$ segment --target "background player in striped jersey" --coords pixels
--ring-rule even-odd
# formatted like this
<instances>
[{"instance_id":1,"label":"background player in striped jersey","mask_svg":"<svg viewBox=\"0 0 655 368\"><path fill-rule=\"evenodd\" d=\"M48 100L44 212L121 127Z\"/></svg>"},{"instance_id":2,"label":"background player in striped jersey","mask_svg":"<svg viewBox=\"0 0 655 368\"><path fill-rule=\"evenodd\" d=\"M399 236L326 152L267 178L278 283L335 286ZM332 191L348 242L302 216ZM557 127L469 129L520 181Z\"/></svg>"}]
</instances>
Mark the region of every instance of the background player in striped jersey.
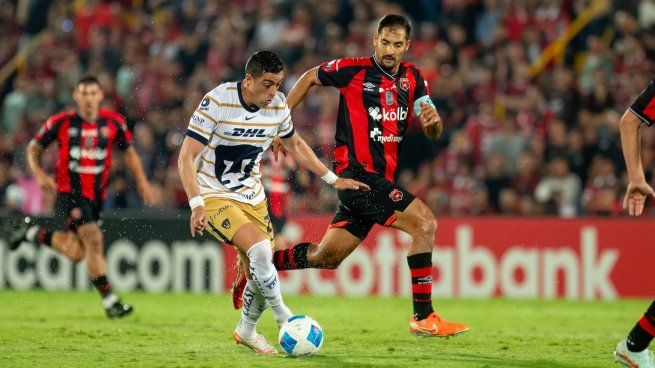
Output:
<instances>
[{"instance_id":1,"label":"background player in striped jersey","mask_svg":"<svg viewBox=\"0 0 655 368\"><path fill-rule=\"evenodd\" d=\"M245 66L246 77L241 81L221 84L207 94L191 117L179 157L179 173L192 210L190 229L192 236L201 235L205 229L218 239L236 247L244 264L248 280L243 296L243 308L241 318L233 334L234 340L258 353L271 354L277 352L256 329L257 321L265 309L270 306L279 327L292 315L282 300L277 272L271 261L274 238L261 179L260 161L274 137L280 137L299 163L339 190L369 189L367 185L354 180L339 178L321 163L309 146L295 133L284 94L277 92L284 76L283 63L275 54L261 50L250 57Z\"/></svg>"},{"instance_id":2,"label":"background player in striped jersey","mask_svg":"<svg viewBox=\"0 0 655 368\"><path fill-rule=\"evenodd\" d=\"M620 128L621 142L629 179L623 206L630 216L638 216L642 214L645 203L649 196L655 196L655 192L646 180L641 159L641 144L640 131L642 123L651 126L655 123L655 79L648 86L637 98L624 114L620 122ZM614 355L615 361L632 368L655 368L655 361L652 351L647 348L655 335L655 300L627 336L617 344Z\"/></svg>"},{"instance_id":3,"label":"background player in striped jersey","mask_svg":"<svg viewBox=\"0 0 655 368\"><path fill-rule=\"evenodd\" d=\"M113 147L117 147L124 152L125 162L135 178L139 192L146 205L154 204L154 198L136 150L131 146L132 136L122 116L115 112L99 108L104 96L98 80L94 77L86 77L77 82L73 95L77 107L75 111L66 112L50 117L27 147L27 162L43 193L57 194L56 212L65 219L68 231L56 231L35 225L29 217L11 237L11 249L17 249L23 241L35 242L50 247L75 262L84 259L93 284L101 295L107 316L111 318L122 317L132 312L132 306L122 304L112 292L111 286L106 277L103 236L98 223L105 198ZM54 141L59 143L59 151L55 182L41 167L41 156L44 149Z\"/></svg>"},{"instance_id":4,"label":"background player in striped jersey","mask_svg":"<svg viewBox=\"0 0 655 368\"><path fill-rule=\"evenodd\" d=\"M313 86L333 86L341 92L334 155L336 171L340 176L354 178L367 184L373 189L368 192L338 191L341 204L320 244L301 243L289 249L275 252L274 259L277 270L308 268L336 268L364 239L375 224L396 228L404 231L412 236L407 259L412 279L413 315L410 319L410 332L425 336L451 336L467 331L468 326L443 320L434 312L431 301L432 283L432 253L437 225L433 214L423 202L395 183L395 178L400 142L413 115L417 115L426 134L433 139L438 139L442 129L441 120L430 98L427 83L415 65L401 60L410 45L410 24L405 17L398 15L386 15L379 21L377 33L373 38L374 55L370 57L346 58L327 62L306 72L289 93L288 102L292 112Z\"/></svg>"}]
</instances>

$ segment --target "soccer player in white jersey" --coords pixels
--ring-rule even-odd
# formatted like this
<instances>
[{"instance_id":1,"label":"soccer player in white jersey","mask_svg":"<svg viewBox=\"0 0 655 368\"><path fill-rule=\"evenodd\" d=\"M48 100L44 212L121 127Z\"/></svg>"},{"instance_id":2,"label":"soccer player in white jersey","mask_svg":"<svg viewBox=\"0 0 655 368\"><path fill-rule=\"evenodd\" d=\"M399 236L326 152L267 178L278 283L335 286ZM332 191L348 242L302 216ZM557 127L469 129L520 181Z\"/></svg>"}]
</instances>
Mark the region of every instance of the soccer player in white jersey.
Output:
<instances>
[{"instance_id":1,"label":"soccer player in white jersey","mask_svg":"<svg viewBox=\"0 0 655 368\"><path fill-rule=\"evenodd\" d=\"M179 173L192 210L190 228L192 236L201 235L205 229L218 239L236 247L244 263L248 281L243 296L243 306L241 318L233 334L234 341L262 354L273 354L277 352L256 329L257 321L266 308L270 306L279 327L293 314L282 300L277 272L272 262L273 235L260 173L259 162L275 136L282 139L287 150L292 153L298 162L338 190L369 190L368 186L355 180L339 178L322 163L303 139L294 130L285 96L278 91L284 76L283 62L273 52L261 51L250 56L245 68L246 76L242 81L222 84L206 94L196 111L192 114L179 157Z\"/></svg>"}]
</instances>

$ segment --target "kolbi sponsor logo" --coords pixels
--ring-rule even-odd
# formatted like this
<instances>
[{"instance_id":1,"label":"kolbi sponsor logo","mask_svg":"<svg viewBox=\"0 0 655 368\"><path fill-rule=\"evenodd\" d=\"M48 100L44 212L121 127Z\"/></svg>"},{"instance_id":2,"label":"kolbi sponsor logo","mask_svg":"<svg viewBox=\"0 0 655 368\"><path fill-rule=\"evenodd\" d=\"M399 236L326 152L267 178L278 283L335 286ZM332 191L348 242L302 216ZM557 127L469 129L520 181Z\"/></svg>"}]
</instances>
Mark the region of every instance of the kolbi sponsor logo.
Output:
<instances>
[{"instance_id":1,"label":"kolbi sponsor logo","mask_svg":"<svg viewBox=\"0 0 655 368\"><path fill-rule=\"evenodd\" d=\"M369 107L368 112L375 122L380 120L387 121L399 121L406 120L408 115L408 109L404 107L400 106L395 109L390 109L384 108L381 112L379 107Z\"/></svg>"},{"instance_id":2,"label":"kolbi sponsor logo","mask_svg":"<svg viewBox=\"0 0 655 368\"><path fill-rule=\"evenodd\" d=\"M402 141L404 137L400 136L397 136L393 134L387 135L383 135L383 132L377 127L370 131L370 137L373 141L383 143L398 143Z\"/></svg>"},{"instance_id":3,"label":"kolbi sponsor logo","mask_svg":"<svg viewBox=\"0 0 655 368\"><path fill-rule=\"evenodd\" d=\"M100 148L80 148L79 146L75 146L70 148L69 153L71 158L76 160L85 159L104 160L107 156L107 150Z\"/></svg>"},{"instance_id":4,"label":"kolbi sponsor logo","mask_svg":"<svg viewBox=\"0 0 655 368\"><path fill-rule=\"evenodd\" d=\"M378 121L382 118L382 114L380 112L380 108L378 107L369 107L368 111L370 116L374 119L372 120Z\"/></svg>"}]
</instances>

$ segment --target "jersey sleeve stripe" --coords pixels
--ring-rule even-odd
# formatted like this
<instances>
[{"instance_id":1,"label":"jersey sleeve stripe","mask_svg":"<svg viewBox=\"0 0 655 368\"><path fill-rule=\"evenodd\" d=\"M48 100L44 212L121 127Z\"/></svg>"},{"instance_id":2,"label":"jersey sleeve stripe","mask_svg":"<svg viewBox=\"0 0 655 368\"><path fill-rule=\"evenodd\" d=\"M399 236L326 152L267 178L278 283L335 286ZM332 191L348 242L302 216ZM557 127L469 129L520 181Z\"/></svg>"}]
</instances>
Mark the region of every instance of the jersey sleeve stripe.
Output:
<instances>
[{"instance_id":1,"label":"jersey sleeve stripe","mask_svg":"<svg viewBox=\"0 0 655 368\"><path fill-rule=\"evenodd\" d=\"M224 105L215 99L216 98L211 97L208 93L206 96L210 101L218 106L221 106Z\"/></svg>"},{"instance_id":2,"label":"jersey sleeve stripe","mask_svg":"<svg viewBox=\"0 0 655 368\"><path fill-rule=\"evenodd\" d=\"M215 163L207 159L201 155L200 158L202 161L212 165L215 166Z\"/></svg>"},{"instance_id":3,"label":"jersey sleeve stripe","mask_svg":"<svg viewBox=\"0 0 655 368\"><path fill-rule=\"evenodd\" d=\"M212 133L203 129L200 128L192 124L190 124L188 128L189 129L191 129L198 133L202 135L211 136Z\"/></svg>"},{"instance_id":4,"label":"jersey sleeve stripe","mask_svg":"<svg viewBox=\"0 0 655 368\"><path fill-rule=\"evenodd\" d=\"M280 138L286 139L291 137L295 133L295 129L293 128L291 128L290 132L284 135L281 135Z\"/></svg>"},{"instance_id":5,"label":"jersey sleeve stripe","mask_svg":"<svg viewBox=\"0 0 655 368\"><path fill-rule=\"evenodd\" d=\"M208 140L208 139L197 133L193 131L188 129L185 134L189 137L198 141L204 145L207 145L209 141Z\"/></svg>"},{"instance_id":6,"label":"jersey sleeve stripe","mask_svg":"<svg viewBox=\"0 0 655 368\"><path fill-rule=\"evenodd\" d=\"M253 122L249 123L233 121L223 121L221 122L230 125L238 126L255 127L264 127L277 126L280 124L276 123L263 123Z\"/></svg>"},{"instance_id":7,"label":"jersey sleeve stripe","mask_svg":"<svg viewBox=\"0 0 655 368\"><path fill-rule=\"evenodd\" d=\"M207 114L203 112L198 109L194 111L194 114L198 114L208 119L216 125L220 124L219 123L217 120Z\"/></svg>"},{"instance_id":8,"label":"jersey sleeve stripe","mask_svg":"<svg viewBox=\"0 0 655 368\"><path fill-rule=\"evenodd\" d=\"M201 174L216 180L217 179L216 176L211 174L207 173L201 169L202 170L198 170L198 174Z\"/></svg>"},{"instance_id":9,"label":"jersey sleeve stripe","mask_svg":"<svg viewBox=\"0 0 655 368\"><path fill-rule=\"evenodd\" d=\"M263 107L263 109L270 110L284 110L286 107L286 105L282 106L269 106Z\"/></svg>"}]
</instances>

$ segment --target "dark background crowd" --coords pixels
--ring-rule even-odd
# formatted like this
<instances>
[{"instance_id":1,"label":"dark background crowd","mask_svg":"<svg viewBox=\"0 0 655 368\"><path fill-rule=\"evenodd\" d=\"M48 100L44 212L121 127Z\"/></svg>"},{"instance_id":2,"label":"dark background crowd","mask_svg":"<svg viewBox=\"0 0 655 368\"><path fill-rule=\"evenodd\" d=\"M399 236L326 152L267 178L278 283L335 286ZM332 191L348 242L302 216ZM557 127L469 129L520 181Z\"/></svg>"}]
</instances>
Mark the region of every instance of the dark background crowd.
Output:
<instances>
[{"instance_id":1,"label":"dark background crowd","mask_svg":"<svg viewBox=\"0 0 655 368\"><path fill-rule=\"evenodd\" d=\"M609 8L592 17L576 35L562 43L554 58L537 66L550 45L564 35L585 11L602 0L425 0L403 1L349 0L266 1L260 0L209 1L193 0L161 1L133 0L114 1L0 0L0 67L11 71L0 85L0 207L25 213L46 214L52 210L53 198L42 197L27 170L24 153L27 142L50 115L72 107L71 91L76 80L87 73L99 77L106 96L105 106L123 113L135 135L135 146L162 202L161 211L188 207L177 173L177 155L188 120L203 95L221 82L242 79L245 60L253 51L267 49L278 53L288 66L283 91L287 92L304 71L322 62L346 56L370 56L377 19L388 13L408 14L412 22L412 43L406 59L417 64L430 84L432 96L445 124L444 135L438 143L426 139L415 121L403 143L398 182L424 200L438 216L495 215L520 216L619 216L627 178L619 141L619 117L649 81L655 53L655 0L610 2ZM328 88L315 88L293 117L296 128L326 163L330 163L339 92ZM334 191L305 171L290 169L293 213L330 213L338 203ZM143 207L119 154L115 155L106 210ZM655 128L642 130L642 155L649 182L653 183ZM28 57L11 68L20 49L31 49ZM52 149L44 157L44 164L52 170L56 157Z\"/></svg>"}]
</instances>

